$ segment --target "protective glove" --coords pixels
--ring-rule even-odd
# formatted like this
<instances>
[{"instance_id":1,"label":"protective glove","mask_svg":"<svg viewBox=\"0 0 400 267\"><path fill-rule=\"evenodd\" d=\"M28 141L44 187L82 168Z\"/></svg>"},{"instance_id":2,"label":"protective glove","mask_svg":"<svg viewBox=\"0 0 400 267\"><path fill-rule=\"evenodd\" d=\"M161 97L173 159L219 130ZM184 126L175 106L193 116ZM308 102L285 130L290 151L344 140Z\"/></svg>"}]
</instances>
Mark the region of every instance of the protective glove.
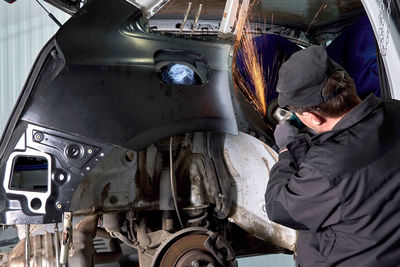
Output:
<instances>
[{"instance_id":1,"label":"protective glove","mask_svg":"<svg viewBox=\"0 0 400 267\"><path fill-rule=\"evenodd\" d=\"M286 121L281 121L276 127L274 134L275 141L280 151L287 148L286 147L287 145L296 139L299 133L299 129L294 126L289 123L291 122L284 120Z\"/></svg>"}]
</instances>

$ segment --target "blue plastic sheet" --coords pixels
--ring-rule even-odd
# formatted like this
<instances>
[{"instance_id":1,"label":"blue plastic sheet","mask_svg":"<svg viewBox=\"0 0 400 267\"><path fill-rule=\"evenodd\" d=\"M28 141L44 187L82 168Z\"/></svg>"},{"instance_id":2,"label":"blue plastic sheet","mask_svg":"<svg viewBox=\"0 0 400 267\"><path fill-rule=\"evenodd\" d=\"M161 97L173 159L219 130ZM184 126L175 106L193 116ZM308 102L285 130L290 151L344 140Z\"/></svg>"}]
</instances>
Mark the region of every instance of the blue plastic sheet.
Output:
<instances>
[{"instance_id":1,"label":"blue plastic sheet","mask_svg":"<svg viewBox=\"0 0 400 267\"><path fill-rule=\"evenodd\" d=\"M343 67L349 74L355 82L358 94L363 98L372 93L380 97L379 79L376 52L375 39L373 31L367 16L364 16L358 20L342 32L327 48L328 55ZM277 97L276 88L278 77L278 72L281 65L286 60L295 52L301 49L294 43L278 35L270 35L268 34L253 38L258 53L261 57L267 84L266 93L266 102L268 103ZM243 62L243 51L239 50L237 53L237 65L240 72L249 85L250 89L254 91L254 87L252 84Z\"/></svg>"},{"instance_id":2,"label":"blue plastic sheet","mask_svg":"<svg viewBox=\"0 0 400 267\"><path fill-rule=\"evenodd\" d=\"M276 87L278 79L278 73L279 69L283 62L287 60L293 53L302 49L292 42L278 35L271 35L267 34L261 36L255 37L253 41L263 64L264 75L266 78L266 102L268 103L274 99L277 98ZM243 51L239 50L237 53L237 66L240 72L252 91L255 91L254 85L252 84L243 62Z\"/></svg>"},{"instance_id":3,"label":"blue plastic sheet","mask_svg":"<svg viewBox=\"0 0 400 267\"><path fill-rule=\"evenodd\" d=\"M327 51L330 57L344 68L354 80L359 96L363 98L372 93L380 97L380 91L377 58L376 53L377 53L374 34L367 16L363 16L344 31L327 47Z\"/></svg>"},{"instance_id":4,"label":"blue plastic sheet","mask_svg":"<svg viewBox=\"0 0 400 267\"><path fill-rule=\"evenodd\" d=\"M181 64L171 64L167 66L167 67L162 73L163 80L168 84L179 85L194 85L196 82L194 72L192 69L185 65Z\"/></svg>"}]
</instances>

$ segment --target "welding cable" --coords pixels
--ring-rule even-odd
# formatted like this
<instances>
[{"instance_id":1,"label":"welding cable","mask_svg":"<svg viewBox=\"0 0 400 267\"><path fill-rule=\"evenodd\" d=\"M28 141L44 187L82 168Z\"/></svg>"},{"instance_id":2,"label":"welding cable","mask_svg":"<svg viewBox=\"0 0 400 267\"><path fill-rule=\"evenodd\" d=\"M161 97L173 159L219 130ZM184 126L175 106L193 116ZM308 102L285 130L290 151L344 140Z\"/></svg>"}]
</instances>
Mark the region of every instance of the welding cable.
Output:
<instances>
[{"instance_id":1,"label":"welding cable","mask_svg":"<svg viewBox=\"0 0 400 267\"><path fill-rule=\"evenodd\" d=\"M183 225L180 215L177 202L176 187L176 182L174 172L173 160L172 153L172 149L173 137L170 138L169 150L170 168L170 175L171 187L173 198L173 200L177 216L181 227L184 228Z\"/></svg>"}]
</instances>

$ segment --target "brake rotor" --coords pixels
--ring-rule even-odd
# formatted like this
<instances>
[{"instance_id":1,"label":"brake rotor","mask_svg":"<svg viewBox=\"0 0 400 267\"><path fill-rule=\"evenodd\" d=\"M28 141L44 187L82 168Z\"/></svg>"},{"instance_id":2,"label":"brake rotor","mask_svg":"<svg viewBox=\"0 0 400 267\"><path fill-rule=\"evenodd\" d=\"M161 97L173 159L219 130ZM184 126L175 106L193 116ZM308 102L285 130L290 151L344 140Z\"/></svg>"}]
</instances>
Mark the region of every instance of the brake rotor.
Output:
<instances>
[{"instance_id":1,"label":"brake rotor","mask_svg":"<svg viewBox=\"0 0 400 267\"><path fill-rule=\"evenodd\" d=\"M174 243L169 248L165 253L162 258L160 263L160 267L194 267L219 266L218 262L207 249L204 245L208 237L207 235L197 234L191 234L181 238Z\"/></svg>"}]
</instances>

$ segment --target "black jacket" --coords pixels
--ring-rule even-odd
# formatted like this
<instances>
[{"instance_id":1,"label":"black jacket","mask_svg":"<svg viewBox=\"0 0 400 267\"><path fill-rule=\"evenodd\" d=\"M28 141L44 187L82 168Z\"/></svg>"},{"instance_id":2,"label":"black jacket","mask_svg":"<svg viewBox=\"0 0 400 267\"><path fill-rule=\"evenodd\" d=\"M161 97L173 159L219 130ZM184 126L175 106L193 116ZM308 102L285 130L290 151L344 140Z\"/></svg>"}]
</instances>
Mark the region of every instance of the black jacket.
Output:
<instances>
[{"instance_id":1,"label":"black jacket","mask_svg":"<svg viewBox=\"0 0 400 267\"><path fill-rule=\"evenodd\" d=\"M266 205L269 218L278 223L299 230L297 249L298 261L301 267L314 266L385 266L400 266L400 102L395 100L382 100L371 95L363 102L346 114L331 131L320 134L313 137L303 136L288 146L289 151L281 153L278 162L271 171L266 193Z\"/></svg>"}]
</instances>

